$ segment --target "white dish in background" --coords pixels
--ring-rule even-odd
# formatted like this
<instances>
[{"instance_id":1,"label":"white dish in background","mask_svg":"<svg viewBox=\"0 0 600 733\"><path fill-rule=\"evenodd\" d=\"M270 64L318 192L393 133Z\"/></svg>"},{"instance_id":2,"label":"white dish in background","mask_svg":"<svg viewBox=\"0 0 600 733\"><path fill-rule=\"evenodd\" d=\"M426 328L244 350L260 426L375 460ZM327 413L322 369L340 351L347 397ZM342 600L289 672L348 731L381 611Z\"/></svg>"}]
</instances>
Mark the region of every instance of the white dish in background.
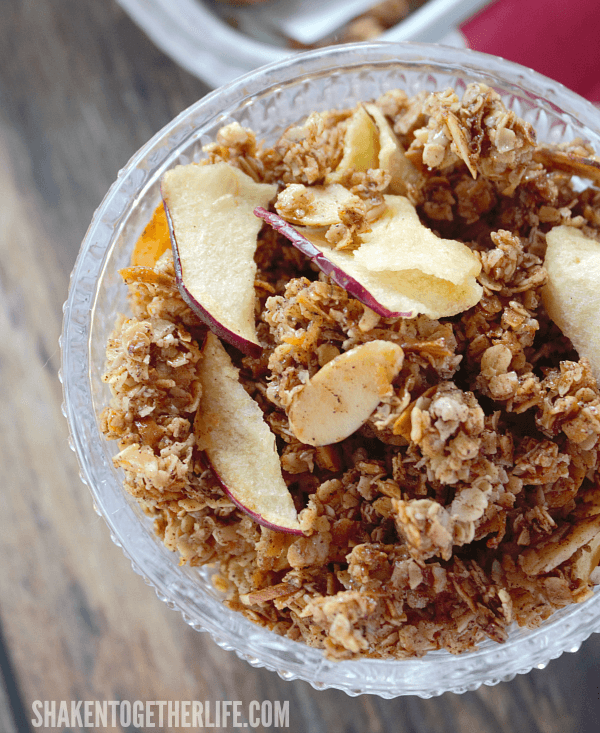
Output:
<instances>
[{"instance_id":1,"label":"white dish in background","mask_svg":"<svg viewBox=\"0 0 600 733\"><path fill-rule=\"evenodd\" d=\"M373 0L290 0L270 0L259 5L249 6L235 6L222 3L223 9L228 14L243 21L249 28L253 25L271 28L278 36L286 36L302 44L313 44L334 32L348 22L373 6Z\"/></svg>"},{"instance_id":2,"label":"white dish in background","mask_svg":"<svg viewBox=\"0 0 600 733\"><path fill-rule=\"evenodd\" d=\"M263 5L248 7L236 7L211 0L119 0L121 6L160 49L180 65L210 86L216 88L254 69L271 62L280 61L295 52L285 45L285 36L307 39L303 43L310 43L334 32L341 25L375 4L378 0L329 0L327 13L322 12L326 0L271 0ZM465 42L457 27L491 0L429 0L422 7L382 35L380 41L416 41L464 47ZM223 19L225 14L235 19L239 29L235 29Z\"/></svg>"}]
</instances>

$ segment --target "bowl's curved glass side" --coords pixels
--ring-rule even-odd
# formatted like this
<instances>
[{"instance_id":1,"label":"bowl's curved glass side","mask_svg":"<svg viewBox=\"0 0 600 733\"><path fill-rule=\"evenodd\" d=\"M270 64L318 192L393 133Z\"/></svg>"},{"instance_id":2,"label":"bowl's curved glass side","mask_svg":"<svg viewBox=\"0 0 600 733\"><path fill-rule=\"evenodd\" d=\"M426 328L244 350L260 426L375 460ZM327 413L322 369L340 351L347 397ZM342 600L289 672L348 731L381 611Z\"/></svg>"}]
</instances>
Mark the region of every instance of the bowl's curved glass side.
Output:
<instances>
[{"instance_id":1,"label":"bowl's curved glass side","mask_svg":"<svg viewBox=\"0 0 600 733\"><path fill-rule=\"evenodd\" d=\"M471 52L426 47L419 44L397 45L370 44L358 47L343 47L299 57L248 76L205 98L177 117L130 160L96 212L73 272L62 336L65 409L84 481L90 486L97 509L109 525L113 540L122 547L136 571L155 587L158 597L182 612L185 620L196 629L209 631L222 647L234 650L251 664L276 671L285 679L305 679L318 689L331 686L355 695L367 691L387 698L407 693L428 697L450 690L459 692L494 683L545 664L564 650L574 650L590 633L600 629L600 604L596 596L581 606L564 609L536 631L516 630L504 646L486 642L478 652L455 657L444 652L430 653L425 659L388 662L374 660L334 663L325 659L321 652L272 634L223 606L207 572L178 566L176 557L158 541L136 502L122 491L122 477L111 462L116 446L105 441L98 430L97 415L110 397L101 379L106 345L117 312L127 311L126 293L117 270L126 265L134 242L160 198L158 180L166 168L201 157L201 146L213 140L219 127L234 120L257 131L258 137L272 138L309 111L351 104L398 86L408 91L456 86L460 90L470 80L482 79L500 91L508 105L535 126L541 138L555 142L585 136L600 150L598 112L577 96L520 67ZM475 74L473 67L486 67Z\"/></svg>"}]
</instances>

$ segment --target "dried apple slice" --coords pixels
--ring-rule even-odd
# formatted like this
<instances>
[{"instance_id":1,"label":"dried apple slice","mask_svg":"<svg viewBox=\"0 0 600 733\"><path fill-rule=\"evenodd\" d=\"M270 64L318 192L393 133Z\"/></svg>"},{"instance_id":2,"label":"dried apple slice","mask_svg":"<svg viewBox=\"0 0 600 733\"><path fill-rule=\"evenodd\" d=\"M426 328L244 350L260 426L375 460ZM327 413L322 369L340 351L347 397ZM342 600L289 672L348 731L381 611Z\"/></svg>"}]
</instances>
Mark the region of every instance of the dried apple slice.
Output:
<instances>
[{"instance_id":1,"label":"dried apple slice","mask_svg":"<svg viewBox=\"0 0 600 733\"><path fill-rule=\"evenodd\" d=\"M480 299L482 293L475 280L481 269L481 262L474 252L467 246L459 241L442 239L421 223L415 208L408 199L402 196L385 195L384 199L386 204L385 212L371 225L371 231L360 234L361 245L355 253L356 260L371 271L398 271L416 269L427 275L446 280L456 285L460 285L468 280L478 295L476 302Z\"/></svg>"},{"instance_id":2,"label":"dried apple slice","mask_svg":"<svg viewBox=\"0 0 600 733\"><path fill-rule=\"evenodd\" d=\"M356 258L356 253L333 249L326 240L324 229L296 228L276 215L258 207L254 213L264 219L307 256L336 283L345 289L351 295L383 317L396 318L400 317L413 318L422 313L432 318L452 316L473 306L481 298L482 289L470 275L462 283L456 284L442 277L433 276L414 267L403 270L372 271Z\"/></svg>"},{"instance_id":3,"label":"dried apple slice","mask_svg":"<svg viewBox=\"0 0 600 733\"><path fill-rule=\"evenodd\" d=\"M403 293L418 301L422 301L422 305L417 307L418 311L434 318L454 315L473 306L481 299L483 291L476 278L481 269L481 262L475 253L467 246L459 241L440 238L422 224L414 207L406 197L387 194L384 198L386 205L385 211L371 226L371 231L360 234L361 245L353 254L355 261L367 270L376 273L396 273L401 277Z\"/></svg>"},{"instance_id":4,"label":"dried apple slice","mask_svg":"<svg viewBox=\"0 0 600 733\"><path fill-rule=\"evenodd\" d=\"M313 262L337 284L380 316L394 318L401 317L412 318L417 314L413 307L414 303L405 297L396 287L397 276L395 272L390 276L385 273L373 274L356 264L352 255L341 250L335 250L329 246L324 236L325 231L321 229L305 229L306 234L287 222L279 215L268 211L261 207L256 207L254 214L263 219L286 238Z\"/></svg>"},{"instance_id":5,"label":"dried apple slice","mask_svg":"<svg viewBox=\"0 0 600 733\"><path fill-rule=\"evenodd\" d=\"M383 398L389 395L392 382L402 368L404 354L400 346L389 341L376 340L358 346L336 357L321 368L293 398L288 413L290 428L300 442L315 446L322 446L337 443L351 435L365 423Z\"/></svg>"},{"instance_id":6,"label":"dried apple slice","mask_svg":"<svg viewBox=\"0 0 600 733\"><path fill-rule=\"evenodd\" d=\"M594 375L600 382L600 330L598 326L598 314L600 310L600 291L597 286L600 281L600 242L586 237L577 229L563 225L552 228L546 236L547 248L544 264L548 274L548 280L542 291L543 302L550 317L570 340L580 356L587 357Z\"/></svg>"},{"instance_id":7,"label":"dried apple slice","mask_svg":"<svg viewBox=\"0 0 600 733\"><path fill-rule=\"evenodd\" d=\"M393 194L406 194L408 184L416 184L421 175L419 171L406 156L403 148L381 110L373 102L359 105L348 121L344 138L342 159L335 170L325 178L328 183L337 182L347 171L366 171L370 169L380 169L390 173L391 179L388 190Z\"/></svg>"},{"instance_id":8,"label":"dried apple slice","mask_svg":"<svg viewBox=\"0 0 600 733\"><path fill-rule=\"evenodd\" d=\"M259 523L274 530L302 535L293 501L283 478L274 436L264 419L261 409L239 382L239 373L217 337L209 332L205 342L199 371L202 393L200 404L194 424L194 429L198 447L204 451L222 487L236 505Z\"/></svg>"},{"instance_id":9,"label":"dried apple slice","mask_svg":"<svg viewBox=\"0 0 600 733\"><path fill-rule=\"evenodd\" d=\"M137 266L154 267L156 263L165 251L169 249L171 243L168 224L164 207L162 201L156 208L150 221L137 241L135 245L131 260L131 266Z\"/></svg>"},{"instance_id":10,"label":"dried apple slice","mask_svg":"<svg viewBox=\"0 0 600 733\"><path fill-rule=\"evenodd\" d=\"M259 205L266 206L276 194L277 189L275 185L257 183L245 173L225 163L217 163L212 165L191 164L177 167L167 172L162 179L161 190L169 224L178 285L183 298L217 335L248 354L257 355L261 350L255 328L255 297L254 282L256 271L254 257L260 224L253 215L253 209Z\"/></svg>"},{"instance_id":11,"label":"dried apple slice","mask_svg":"<svg viewBox=\"0 0 600 733\"><path fill-rule=\"evenodd\" d=\"M336 173L341 173L348 170L363 171L378 167L379 146L379 132L376 125L363 106L359 105L348 122L344 139L342 159L336 169Z\"/></svg>"},{"instance_id":12,"label":"dried apple slice","mask_svg":"<svg viewBox=\"0 0 600 733\"><path fill-rule=\"evenodd\" d=\"M421 173L407 157L403 148L382 111L374 103L368 103L363 106L373 119L378 129L379 139L378 167L392 175L387 191L391 194L403 195L407 193L407 183L416 185L421 177Z\"/></svg>"}]
</instances>

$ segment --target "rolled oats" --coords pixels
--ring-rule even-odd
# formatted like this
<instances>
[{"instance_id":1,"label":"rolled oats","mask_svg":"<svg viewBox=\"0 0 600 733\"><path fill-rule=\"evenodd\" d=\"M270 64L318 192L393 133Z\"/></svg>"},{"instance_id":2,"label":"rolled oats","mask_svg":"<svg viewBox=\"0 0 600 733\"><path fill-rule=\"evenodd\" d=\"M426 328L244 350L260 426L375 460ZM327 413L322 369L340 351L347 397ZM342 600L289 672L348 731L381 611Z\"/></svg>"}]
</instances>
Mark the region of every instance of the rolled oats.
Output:
<instances>
[{"instance_id":1,"label":"rolled oats","mask_svg":"<svg viewBox=\"0 0 600 733\"><path fill-rule=\"evenodd\" d=\"M131 267L122 272L129 288L132 317L118 319L107 349L105 380L114 395L100 417L103 433L120 444L114 463L125 470L125 486L154 520L157 534L187 565L216 564L215 584L230 607L275 632L323 649L333 660L360 657L404 658L443 648L455 654L473 649L486 638L504 642L512 623L534 628L562 606L585 600L599 579L600 515L599 467L600 391L585 359L581 360L544 311L539 292L547 279L543 263L546 231L556 224L569 223L600 239L600 194L593 186L580 191L571 184L572 174L598 183L600 166L581 140L565 146L537 145L533 128L506 109L497 93L481 84L470 84L461 100L453 90L408 98L403 91L389 91L375 102L398 137L414 171L406 193L428 228L466 243L481 260L482 299L473 308L450 318L386 319L374 313L310 266L303 256L267 227L261 231L257 253L257 331L264 350L259 359L234 355L245 388L258 403L277 439L284 478L297 505L303 538L263 529L237 508L223 492L194 441L193 423L200 396L197 368L206 328L180 297L169 251L152 267ZM294 395L325 363L358 345L383 338L404 349L404 363L391 393L357 432L338 444L314 448L300 443L289 428L287 412ZM342 160L345 131L353 110L316 113L289 130L270 148L258 143L254 134L234 122L221 130L205 162L227 161L260 181L292 186L281 200L301 220L311 208L310 185L322 185ZM351 192L353 207L342 209L329 241L351 248L354 234L368 227L390 179L381 170L345 171L338 181Z\"/></svg>"}]
</instances>

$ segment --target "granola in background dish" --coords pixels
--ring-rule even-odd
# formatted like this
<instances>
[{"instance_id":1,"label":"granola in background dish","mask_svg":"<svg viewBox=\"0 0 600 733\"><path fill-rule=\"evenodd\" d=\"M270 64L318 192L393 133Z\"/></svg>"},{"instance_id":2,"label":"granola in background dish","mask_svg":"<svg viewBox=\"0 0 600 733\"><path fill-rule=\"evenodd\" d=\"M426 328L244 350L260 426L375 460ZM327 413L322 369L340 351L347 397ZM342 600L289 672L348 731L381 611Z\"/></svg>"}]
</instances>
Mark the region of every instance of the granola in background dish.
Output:
<instances>
[{"instance_id":1,"label":"granola in background dish","mask_svg":"<svg viewBox=\"0 0 600 733\"><path fill-rule=\"evenodd\" d=\"M264 222L246 268L254 268L255 333L246 342L231 340L232 328L209 338L211 286L190 298L178 251L196 236L181 211L186 190L176 190L168 207L176 260L167 244L161 205L122 274L130 292L131 316L120 316L108 345L105 380L114 395L100 417L104 435L120 442L114 465L124 469L125 489L139 501L165 545L190 566L214 564L214 581L229 607L277 633L324 650L329 658L406 658L442 648L456 654L475 649L484 639L505 642L512 624L535 628L559 608L589 599L600 574L600 489L598 482L600 423L600 347L591 321L600 306L600 219L599 162L584 141L554 147L537 142L533 127L506 109L497 93L482 84L470 84L460 99L453 90L411 97L398 89L352 109L313 113L268 148L235 122L221 129L200 167L226 164L274 194L263 212ZM235 405L251 404L251 419L267 431L257 442L276 461L272 474L289 519L279 532L272 515L265 521L264 488L249 475L245 493L227 484L242 480L230 443L245 451L244 421L207 419L209 405L224 405L235 390ZM207 348L228 377L211 381ZM335 426L323 389L343 405ZM351 370L357 375L349 391L340 386ZM398 246L398 232L411 230L404 246ZM239 240L248 243L250 219Z\"/></svg>"},{"instance_id":2,"label":"granola in background dish","mask_svg":"<svg viewBox=\"0 0 600 733\"><path fill-rule=\"evenodd\" d=\"M293 29L299 24L299 17L302 17L301 27L312 23L311 37L315 32L314 25L323 22L321 15L315 20L313 7L306 9L305 4L286 3L280 0L278 4L287 22L283 29L275 22L277 33L282 41L291 48L300 49L314 48L334 44L374 40L386 31L402 21L425 4L426 0L383 0L362 3L363 11L354 6L345 11L340 18L339 6L331 8L331 2L327 9L330 16L325 23L326 29L315 35L312 44L302 40L303 33L294 33ZM227 13L227 7L250 8L263 4L266 0L217 0L225 9L221 10L230 26L237 27L246 20L235 13ZM293 17L290 28L290 12ZM264 21L264 16L255 20Z\"/></svg>"}]
</instances>

